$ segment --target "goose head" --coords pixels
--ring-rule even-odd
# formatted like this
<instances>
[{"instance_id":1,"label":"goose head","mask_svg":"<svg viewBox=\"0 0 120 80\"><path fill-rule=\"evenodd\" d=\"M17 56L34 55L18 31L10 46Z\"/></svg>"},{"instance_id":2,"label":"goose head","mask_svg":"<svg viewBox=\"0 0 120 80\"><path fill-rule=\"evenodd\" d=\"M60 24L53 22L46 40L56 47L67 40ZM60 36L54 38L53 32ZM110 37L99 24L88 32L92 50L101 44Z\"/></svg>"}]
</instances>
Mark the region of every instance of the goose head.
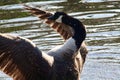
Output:
<instances>
[{"instance_id":1,"label":"goose head","mask_svg":"<svg viewBox=\"0 0 120 80\"><path fill-rule=\"evenodd\" d=\"M81 43L85 40L86 36L86 31L84 25L81 23L83 22L81 22L77 19L70 16L63 12L56 12L56 13L48 18L48 20L52 20L58 22L58 23L62 23L66 25L70 26L71 30L72 30L73 34L72 38L74 39L78 48L80 48Z\"/></svg>"},{"instance_id":2,"label":"goose head","mask_svg":"<svg viewBox=\"0 0 120 80\"><path fill-rule=\"evenodd\" d=\"M56 12L56 13L48 18L49 20L53 20L59 23L64 23L65 25L64 20L67 15L66 13L62 12Z\"/></svg>"}]
</instances>

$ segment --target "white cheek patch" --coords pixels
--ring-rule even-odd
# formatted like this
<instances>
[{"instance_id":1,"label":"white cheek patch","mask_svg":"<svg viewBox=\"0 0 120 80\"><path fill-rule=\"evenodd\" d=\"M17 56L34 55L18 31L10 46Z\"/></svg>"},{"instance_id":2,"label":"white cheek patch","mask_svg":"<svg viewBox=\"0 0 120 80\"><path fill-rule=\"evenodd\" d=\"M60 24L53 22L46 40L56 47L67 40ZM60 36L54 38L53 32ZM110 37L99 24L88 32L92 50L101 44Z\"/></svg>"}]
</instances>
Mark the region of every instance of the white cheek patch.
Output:
<instances>
[{"instance_id":1,"label":"white cheek patch","mask_svg":"<svg viewBox=\"0 0 120 80\"><path fill-rule=\"evenodd\" d=\"M59 16L57 20L56 18L56 22L61 23L62 23L62 17L64 16L60 16L60 18Z\"/></svg>"}]
</instances>

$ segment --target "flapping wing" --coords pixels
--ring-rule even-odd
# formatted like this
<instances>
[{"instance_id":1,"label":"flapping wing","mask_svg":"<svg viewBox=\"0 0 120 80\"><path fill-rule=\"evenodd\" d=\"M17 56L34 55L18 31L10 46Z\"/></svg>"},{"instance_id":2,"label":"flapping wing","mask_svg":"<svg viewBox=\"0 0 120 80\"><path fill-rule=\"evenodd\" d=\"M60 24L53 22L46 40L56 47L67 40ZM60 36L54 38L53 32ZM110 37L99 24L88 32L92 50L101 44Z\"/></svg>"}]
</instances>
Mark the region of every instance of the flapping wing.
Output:
<instances>
[{"instance_id":1,"label":"flapping wing","mask_svg":"<svg viewBox=\"0 0 120 80\"><path fill-rule=\"evenodd\" d=\"M49 65L48 61L45 61L47 60L43 58L43 55L34 44L30 41L26 39L20 38L22 37L17 37L6 34L1 34L0 32L0 70L1 70L10 76L15 80L39 80L44 79L47 75L50 69L50 65Z\"/></svg>"},{"instance_id":2,"label":"flapping wing","mask_svg":"<svg viewBox=\"0 0 120 80\"><path fill-rule=\"evenodd\" d=\"M66 40L72 36L73 34L72 29L68 26L64 24L60 23L58 23L52 20L48 20L47 18L51 16L52 14L53 16L53 14L39 9L35 8L25 5L24 4L25 8L25 9L29 10L32 14L40 18L41 19L45 20L45 24L46 22L49 26L50 24L50 27L54 29L56 31L62 36L64 40Z\"/></svg>"}]
</instances>

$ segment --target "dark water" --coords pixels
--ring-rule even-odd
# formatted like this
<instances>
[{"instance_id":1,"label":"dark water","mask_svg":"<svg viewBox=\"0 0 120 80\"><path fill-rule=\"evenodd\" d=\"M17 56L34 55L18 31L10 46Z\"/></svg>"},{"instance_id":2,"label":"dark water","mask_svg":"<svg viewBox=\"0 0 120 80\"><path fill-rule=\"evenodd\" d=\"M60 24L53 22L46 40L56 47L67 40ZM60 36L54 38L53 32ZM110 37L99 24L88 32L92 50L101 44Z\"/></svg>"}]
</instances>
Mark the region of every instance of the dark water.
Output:
<instances>
[{"instance_id":1,"label":"dark water","mask_svg":"<svg viewBox=\"0 0 120 80\"><path fill-rule=\"evenodd\" d=\"M81 80L120 80L120 0L66 0L62 0L56 1L58 0L42 1L36 0L36 2L25 2L29 5L41 8L41 9L53 12L58 11L63 11L76 18L80 19L85 25L87 29L87 36L86 41L88 46L89 54L88 54L86 62L84 66L84 69L81 76ZM47 26L42 23L38 18L31 15L27 13L26 12L23 8L23 7L19 2L19 0L15 0L17 1L16 3L11 0L8 3L3 1L0 1L0 32L3 33L9 33L14 35L18 35L23 37L31 39L42 51L47 51L56 46L57 45L63 44L63 41L61 37L54 31ZM8 76L4 75L6 74L1 73L0 76L0 80L9 80Z\"/></svg>"}]
</instances>

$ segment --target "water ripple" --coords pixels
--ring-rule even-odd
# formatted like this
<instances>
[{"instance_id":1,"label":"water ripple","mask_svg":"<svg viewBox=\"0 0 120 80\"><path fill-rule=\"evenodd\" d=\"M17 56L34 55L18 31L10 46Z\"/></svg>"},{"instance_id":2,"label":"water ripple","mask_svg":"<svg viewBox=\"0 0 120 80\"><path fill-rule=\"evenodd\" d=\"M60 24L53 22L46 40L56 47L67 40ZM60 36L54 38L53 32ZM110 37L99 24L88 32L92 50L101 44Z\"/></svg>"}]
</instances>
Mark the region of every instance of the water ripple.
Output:
<instances>
[{"instance_id":1,"label":"water ripple","mask_svg":"<svg viewBox=\"0 0 120 80\"><path fill-rule=\"evenodd\" d=\"M68 0L58 0L60 1L54 0L49 1L31 2L26 2L25 4L46 10L51 12L58 11L63 11L76 18L82 21L85 25L87 29L87 36L86 41L88 46L87 46L89 53L87 57L83 72L81 76L81 80L92 80L90 79L99 80L119 80L120 70L120 20L120 1L118 0L74 0L76 1ZM0 6L0 32L5 33L9 33L15 35L21 36L29 39L33 41L40 49L41 50L46 52L55 46L63 44L64 42L63 40L58 33L54 31L45 24L41 20L26 13L22 4L10 4L12 5L8 5ZM1 79L8 80L4 74L0 72Z\"/></svg>"}]
</instances>

